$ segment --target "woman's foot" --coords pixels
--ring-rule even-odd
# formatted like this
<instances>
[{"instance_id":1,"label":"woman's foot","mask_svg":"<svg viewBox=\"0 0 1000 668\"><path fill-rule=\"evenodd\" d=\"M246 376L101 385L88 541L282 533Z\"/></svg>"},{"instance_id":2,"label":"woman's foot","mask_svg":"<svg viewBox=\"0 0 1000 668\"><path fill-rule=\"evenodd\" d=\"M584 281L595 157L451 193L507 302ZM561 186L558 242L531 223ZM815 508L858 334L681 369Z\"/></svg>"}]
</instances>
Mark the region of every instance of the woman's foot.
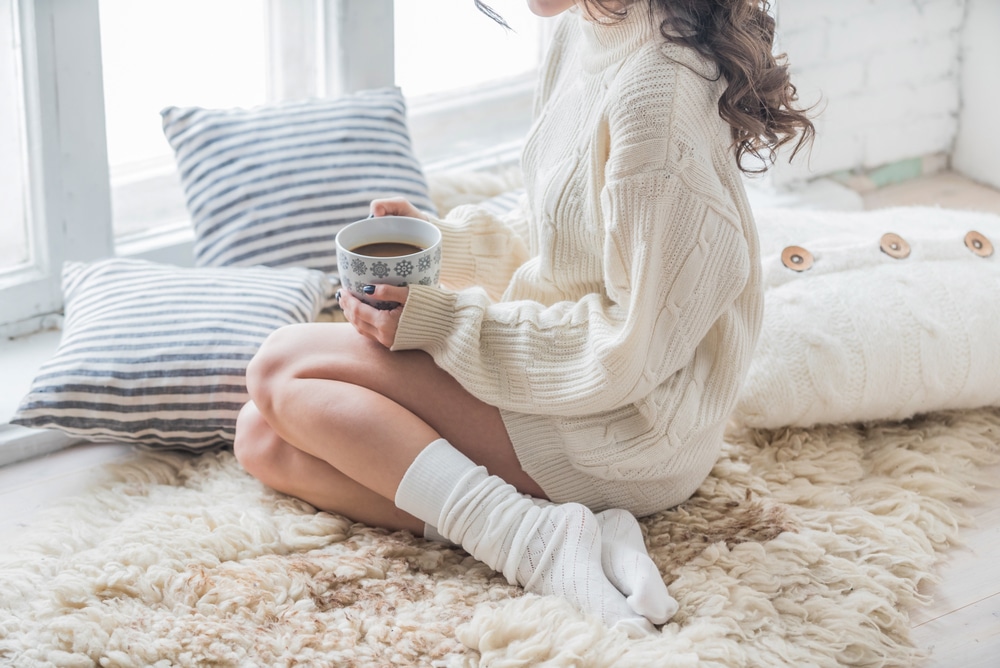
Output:
<instances>
[{"instance_id":1,"label":"woman's foot","mask_svg":"<svg viewBox=\"0 0 1000 668\"><path fill-rule=\"evenodd\" d=\"M677 611L678 605L675 599L670 595L658 569L648 554L638 522L635 517L626 511L612 508L595 516L600 524L602 541L601 561L605 574L618 590L627 597L627 602L632 610L657 625L667 622Z\"/></svg>"},{"instance_id":2,"label":"woman's foot","mask_svg":"<svg viewBox=\"0 0 1000 668\"><path fill-rule=\"evenodd\" d=\"M515 578L528 592L560 596L567 599L579 609L598 616L609 626L621 628L633 637L641 637L655 632L654 627L641 611L635 609L617 585L607 575L602 562L602 532L597 518L587 507L577 504L552 504L540 507L532 503L526 510L523 523L516 533L525 537L523 547L516 537L510 547L508 560L516 561ZM532 527L527 533L524 528L525 523Z\"/></svg>"},{"instance_id":3,"label":"woman's foot","mask_svg":"<svg viewBox=\"0 0 1000 668\"><path fill-rule=\"evenodd\" d=\"M412 462L396 489L395 502L399 508L436 527L440 534L506 577L508 582L520 584L529 592L564 597L580 610L597 616L609 626L620 626L631 636L641 636L656 631L649 621L630 607L625 596L609 579L602 564L602 544L600 524L592 511L580 504L537 503L497 476L490 475L485 467L478 466L441 438L427 446Z\"/></svg>"}]
</instances>

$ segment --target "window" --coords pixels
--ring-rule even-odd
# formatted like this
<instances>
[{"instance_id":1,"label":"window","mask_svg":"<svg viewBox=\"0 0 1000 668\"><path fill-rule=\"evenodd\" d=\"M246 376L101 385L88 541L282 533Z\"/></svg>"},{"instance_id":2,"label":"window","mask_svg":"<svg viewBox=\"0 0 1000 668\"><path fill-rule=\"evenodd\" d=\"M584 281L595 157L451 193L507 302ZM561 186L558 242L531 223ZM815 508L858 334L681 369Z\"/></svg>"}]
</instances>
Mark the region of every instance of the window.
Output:
<instances>
[{"instance_id":1,"label":"window","mask_svg":"<svg viewBox=\"0 0 1000 668\"><path fill-rule=\"evenodd\" d=\"M474 9L472 0L448 0L448 11L419 0L0 0L0 341L46 327L62 309L60 274L65 260L89 261L118 254L181 265L193 262L193 240L168 145L162 136L158 110L167 105L248 106L267 101L325 96L398 83L408 93L411 131L418 154L429 171L451 167L480 168L515 161L530 120L535 65L540 57L540 25L519 0L494 0L490 2L517 31L511 35ZM74 440L51 431L37 432L5 424L0 416L0 463L65 447Z\"/></svg>"},{"instance_id":2,"label":"window","mask_svg":"<svg viewBox=\"0 0 1000 668\"><path fill-rule=\"evenodd\" d=\"M18 33L13 3L9 0L0 0L0 90L14 92L0 97L0 201L5 203L0 219L0 272L7 272L28 263L30 250L27 229L27 213L24 194L26 189L22 96L18 93L21 89L21 80Z\"/></svg>"},{"instance_id":3,"label":"window","mask_svg":"<svg viewBox=\"0 0 1000 668\"><path fill-rule=\"evenodd\" d=\"M520 0L491 0L515 31L509 33L476 10L472 0L452 0L433 7L421 0L0 0L0 163L0 338L30 331L61 308L60 268L66 260L88 261L117 254L180 264L192 263L192 240L168 145L162 136L158 110L167 105L250 106L268 101L337 94L398 83L410 99L410 126L418 154L428 168L489 166L515 158L529 123L535 68L541 54L541 26Z\"/></svg>"},{"instance_id":4,"label":"window","mask_svg":"<svg viewBox=\"0 0 1000 668\"><path fill-rule=\"evenodd\" d=\"M171 151L162 133L159 111L168 105L218 107L254 106L266 102L266 35L265 0L99 0L105 118L112 199L114 237L123 240L164 227L186 225L187 217Z\"/></svg>"},{"instance_id":5,"label":"window","mask_svg":"<svg viewBox=\"0 0 1000 668\"><path fill-rule=\"evenodd\" d=\"M93 67L99 51L99 33L93 12L86 2L62 3L55 0L0 0L4 48L0 53L0 69L4 78L2 141L12 149L0 154L5 189L13 189L13 208L4 199L2 230L18 240L6 246L9 259L0 269L0 333L15 334L37 327L41 316L57 311L61 304L57 277L64 259L86 260L109 255L112 251L109 231L107 171L100 93L100 67Z\"/></svg>"},{"instance_id":6,"label":"window","mask_svg":"<svg viewBox=\"0 0 1000 668\"><path fill-rule=\"evenodd\" d=\"M515 162L531 120L531 107L536 71L544 49L544 23L531 13L523 0L491 0L488 4L504 18L512 30L506 30L475 8L473 0L458 0L447 4L447 10L431 11L423 0L395 0L395 79L410 101L410 126L417 155L428 168L484 168Z\"/></svg>"},{"instance_id":7,"label":"window","mask_svg":"<svg viewBox=\"0 0 1000 668\"><path fill-rule=\"evenodd\" d=\"M446 11L429 11L425 0L396 0L394 10L396 80L408 98L416 100L424 96L471 88L488 82L532 75L538 64L541 51L541 24L528 9L524 0L491 0L490 4L513 28L509 32L476 9L472 0L449 3Z\"/></svg>"}]
</instances>

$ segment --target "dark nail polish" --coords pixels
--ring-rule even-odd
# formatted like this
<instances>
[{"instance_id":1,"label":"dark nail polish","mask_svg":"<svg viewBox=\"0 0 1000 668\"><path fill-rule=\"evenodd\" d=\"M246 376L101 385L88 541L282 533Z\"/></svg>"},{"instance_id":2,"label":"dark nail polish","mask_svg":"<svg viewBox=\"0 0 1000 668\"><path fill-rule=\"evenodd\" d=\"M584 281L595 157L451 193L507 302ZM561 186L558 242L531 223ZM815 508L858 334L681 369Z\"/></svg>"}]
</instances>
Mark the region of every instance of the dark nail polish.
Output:
<instances>
[{"instance_id":1,"label":"dark nail polish","mask_svg":"<svg viewBox=\"0 0 1000 668\"><path fill-rule=\"evenodd\" d=\"M341 291L339 290L337 290L334 296L334 298L338 301L340 301L341 297Z\"/></svg>"},{"instance_id":2,"label":"dark nail polish","mask_svg":"<svg viewBox=\"0 0 1000 668\"><path fill-rule=\"evenodd\" d=\"M366 294L370 295L374 294L375 290L375 286L373 285L365 285L362 289L362 291Z\"/></svg>"}]
</instances>

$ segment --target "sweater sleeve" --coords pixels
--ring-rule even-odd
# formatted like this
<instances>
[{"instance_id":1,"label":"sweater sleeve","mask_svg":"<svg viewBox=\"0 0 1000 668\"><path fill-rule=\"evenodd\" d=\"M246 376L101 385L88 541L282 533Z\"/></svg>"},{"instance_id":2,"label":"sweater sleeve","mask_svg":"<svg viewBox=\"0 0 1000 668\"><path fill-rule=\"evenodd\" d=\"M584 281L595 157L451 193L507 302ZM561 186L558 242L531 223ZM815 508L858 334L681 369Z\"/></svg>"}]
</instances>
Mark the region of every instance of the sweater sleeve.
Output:
<instances>
[{"instance_id":1,"label":"sweater sleeve","mask_svg":"<svg viewBox=\"0 0 1000 668\"><path fill-rule=\"evenodd\" d=\"M442 258L441 283L453 289L459 289L475 285L483 288L492 300L499 299L514 272L528 258L528 247L523 235L525 230L509 221L505 221L475 205L464 205L454 208L445 219L431 219L442 232Z\"/></svg>"},{"instance_id":2,"label":"sweater sleeve","mask_svg":"<svg viewBox=\"0 0 1000 668\"><path fill-rule=\"evenodd\" d=\"M498 408L527 413L573 416L611 410L642 398L692 360L695 350L719 318L728 310L745 286L751 268L748 247L737 223L681 182L681 178L658 171L634 174L607 184L602 195L605 236L604 291L547 306L527 300L493 304L485 290L474 288L458 292L413 285L401 318L393 350L423 349L477 398Z\"/></svg>"}]
</instances>

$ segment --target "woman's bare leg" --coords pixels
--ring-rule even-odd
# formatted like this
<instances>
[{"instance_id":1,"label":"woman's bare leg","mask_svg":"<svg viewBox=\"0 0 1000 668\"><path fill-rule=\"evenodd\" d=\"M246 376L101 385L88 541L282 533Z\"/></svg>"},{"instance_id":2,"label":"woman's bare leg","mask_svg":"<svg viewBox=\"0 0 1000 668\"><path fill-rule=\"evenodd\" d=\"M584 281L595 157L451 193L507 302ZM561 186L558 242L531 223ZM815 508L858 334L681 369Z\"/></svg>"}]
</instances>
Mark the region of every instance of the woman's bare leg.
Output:
<instances>
[{"instance_id":1,"label":"woman's bare leg","mask_svg":"<svg viewBox=\"0 0 1000 668\"><path fill-rule=\"evenodd\" d=\"M539 486L521 469L498 410L473 398L426 354L418 351L391 352L357 333L351 325L311 324L285 327L271 335L247 369L248 389L259 416L246 407L235 448L242 461L255 462L251 471L264 480L274 477L274 488L315 500L356 520L364 513L381 526L417 528L406 515L394 514L388 505L401 498L400 505L425 521L443 521L444 534L505 575L537 593L561 595L612 625L619 624L639 635L653 630L644 612L630 608L623 592L608 578L602 560L600 521L588 510L577 505L539 507L521 494L545 498ZM259 446L272 456L252 456L254 433ZM263 463L278 461L278 474ZM312 458L326 464L316 467Z\"/></svg>"},{"instance_id":2,"label":"woman's bare leg","mask_svg":"<svg viewBox=\"0 0 1000 668\"><path fill-rule=\"evenodd\" d=\"M288 444L271 429L252 402L248 402L241 411L237 421L237 446L235 450L238 459L245 469L267 486L305 501L318 509L347 516L355 521L392 530L407 530L419 536L424 532L424 523L401 510L391 501L373 492L345 475L326 462Z\"/></svg>"},{"instance_id":3,"label":"woman's bare leg","mask_svg":"<svg viewBox=\"0 0 1000 668\"><path fill-rule=\"evenodd\" d=\"M542 490L520 467L498 410L472 397L452 377L436 366L430 356L420 351L391 352L356 332L351 325L334 323L285 326L271 335L247 368L248 389L260 416L279 438L267 438L262 429L238 428L235 449L242 462L255 460L268 463L248 470L274 488L298 496L291 488L344 489L324 496L326 508L359 520L358 512L371 507L372 498L358 495L356 486L336 487L343 478L328 478L302 463L310 460L281 453L288 446L329 464L330 468L391 503L400 479L419 452L435 439L444 437L458 450L528 495L544 498Z\"/></svg>"}]
</instances>

